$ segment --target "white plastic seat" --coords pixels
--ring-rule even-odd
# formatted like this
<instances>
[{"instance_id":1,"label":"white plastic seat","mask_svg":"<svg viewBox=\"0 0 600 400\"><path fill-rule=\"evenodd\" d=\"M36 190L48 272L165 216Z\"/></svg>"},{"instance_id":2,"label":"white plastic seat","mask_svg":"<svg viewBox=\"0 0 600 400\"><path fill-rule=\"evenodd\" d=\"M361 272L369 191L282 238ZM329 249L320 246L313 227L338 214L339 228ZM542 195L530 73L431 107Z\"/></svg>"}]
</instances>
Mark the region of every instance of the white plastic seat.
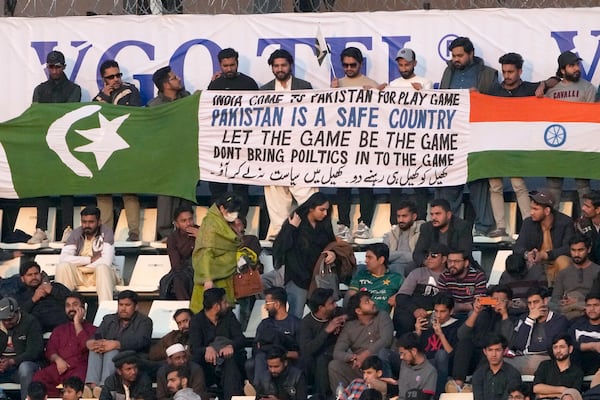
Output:
<instances>
[{"instance_id":1,"label":"white plastic seat","mask_svg":"<svg viewBox=\"0 0 600 400\"><path fill-rule=\"evenodd\" d=\"M45 272L50 276L54 276L56 273L56 269L59 263L60 258L60 254L37 254L33 260L40 265L41 270Z\"/></svg>"},{"instance_id":2,"label":"white plastic seat","mask_svg":"<svg viewBox=\"0 0 600 400\"><path fill-rule=\"evenodd\" d=\"M153 300L148 316L153 320L153 328L152 339L159 339L173 330L177 330L178 328L176 323L173 318L175 311L182 308L189 308L189 301L169 300Z\"/></svg>"},{"instance_id":3,"label":"white plastic seat","mask_svg":"<svg viewBox=\"0 0 600 400\"><path fill-rule=\"evenodd\" d=\"M440 396L440 400L473 400L473 393L442 393Z\"/></svg>"},{"instance_id":4,"label":"white plastic seat","mask_svg":"<svg viewBox=\"0 0 600 400\"><path fill-rule=\"evenodd\" d=\"M123 272L125 261L125 256L115 256L113 259L113 266L115 269L120 280L122 280ZM79 285L76 290L83 293L96 293L96 286L85 286Z\"/></svg>"},{"instance_id":5,"label":"white plastic seat","mask_svg":"<svg viewBox=\"0 0 600 400\"><path fill-rule=\"evenodd\" d=\"M48 238L48 242L41 243L37 244L19 243L0 243L0 247L3 249L18 250L33 250L48 247L48 243L54 240L54 235L56 220L56 207L50 207L48 213L48 228L47 232ZM18 229L24 232L32 235L36 231L37 217L37 207L20 207L14 227L14 230Z\"/></svg>"},{"instance_id":6,"label":"white plastic seat","mask_svg":"<svg viewBox=\"0 0 600 400\"><path fill-rule=\"evenodd\" d=\"M499 283L500 278L502 274L505 270L506 259L512 254L512 250L498 250L490 274L488 281L487 286L490 287Z\"/></svg>"},{"instance_id":7,"label":"white plastic seat","mask_svg":"<svg viewBox=\"0 0 600 400\"><path fill-rule=\"evenodd\" d=\"M19 273L19 270L21 261L21 257L17 257L4 262L0 263L0 277L7 278Z\"/></svg>"},{"instance_id":8,"label":"white plastic seat","mask_svg":"<svg viewBox=\"0 0 600 400\"><path fill-rule=\"evenodd\" d=\"M130 290L137 292L154 292L158 290L159 286L159 282L162 277L170 271L171 267L168 255L139 255L136 261L129 285L117 285L116 287L117 291Z\"/></svg>"},{"instance_id":9,"label":"white plastic seat","mask_svg":"<svg viewBox=\"0 0 600 400\"><path fill-rule=\"evenodd\" d=\"M97 327L100 326L101 322L105 315L112 314L116 313L118 308L118 300L108 300L99 302L98 307L96 314L94 318L93 325Z\"/></svg>"},{"instance_id":10,"label":"white plastic seat","mask_svg":"<svg viewBox=\"0 0 600 400\"><path fill-rule=\"evenodd\" d=\"M148 208L140 210L140 240L136 241L126 241L129 233L125 209L121 210L115 231L115 248L131 248L140 247L144 245L149 245L150 242L153 242L156 236L156 224L157 212L156 208Z\"/></svg>"},{"instance_id":11,"label":"white plastic seat","mask_svg":"<svg viewBox=\"0 0 600 400\"><path fill-rule=\"evenodd\" d=\"M245 331L244 336L248 338L254 338L256 335L256 330L261 321L268 316L267 311L265 307L265 299L256 299Z\"/></svg>"}]
</instances>

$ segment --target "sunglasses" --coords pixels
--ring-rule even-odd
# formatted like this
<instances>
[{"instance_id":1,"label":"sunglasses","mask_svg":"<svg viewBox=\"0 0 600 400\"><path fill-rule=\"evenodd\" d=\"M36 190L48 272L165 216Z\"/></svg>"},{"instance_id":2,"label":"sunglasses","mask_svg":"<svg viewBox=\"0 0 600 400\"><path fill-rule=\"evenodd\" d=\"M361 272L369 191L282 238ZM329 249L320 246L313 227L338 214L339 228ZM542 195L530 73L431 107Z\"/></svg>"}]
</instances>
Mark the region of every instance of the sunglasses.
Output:
<instances>
[{"instance_id":1,"label":"sunglasses","mask_svg":"<svg viewBox=\"0 0 600 400\"><path fill-rule=\"evenodd\" d=\"M356 63L342 63L343 68L356 68L358 64Z\"/></svg>"},{"instance_id":2,"label":"sunglasses","mask_svg":"<svg viewBox=\"0 0 600 400\"><path fill-rule=\"evenodd\" d=\"M110 80L112 80L116 78L121 78L123 74L121 73L115 73L117 74L108 75L103 77L103 79Z\"/></svg>"},{"instance_id":3,"label":"sunglasses","mask_svg":"<svg viewBox=\"0 0 600 400\"><path fill-rule=\"evenodd\" d=\"M428 253L428 255L427 256L431 258L436 258L440 256L442 254L438 253Z\"/></svg>"}]
</instances>

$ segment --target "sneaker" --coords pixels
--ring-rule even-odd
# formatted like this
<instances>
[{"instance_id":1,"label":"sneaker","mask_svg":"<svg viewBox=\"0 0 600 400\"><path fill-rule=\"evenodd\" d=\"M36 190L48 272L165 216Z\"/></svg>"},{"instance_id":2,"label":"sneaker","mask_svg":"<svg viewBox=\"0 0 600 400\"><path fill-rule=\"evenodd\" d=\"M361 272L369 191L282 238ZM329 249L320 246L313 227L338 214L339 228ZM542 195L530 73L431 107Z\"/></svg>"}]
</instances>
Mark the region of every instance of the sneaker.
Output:
<instances>
[{"instance_id":1,"label":"sneaker","mask_svg":"<svg viewBox=\"0 0 600 400\"><path fill-rule=\"evenodd\" d=\"M351 236L350 229L346 226L342 224L337 224L338 228L336 233L336 237L337 237L344 241L349 242L351 241Z\"/></svg>"},{"instance_id":2,"label":"sneaker","mask_svg":"<svg viewBox=\"0 0 600 400\"><path fill-rule=\"evenodd\" d=\"M131 232L130 232L128 236L127 241L130 242L139 241L139 234Z\"/></svg>"},{"instance_id":3,"label":"sneaker","mask_svg":"<svg viewBox=\"0 0 600 400\"><path fill-rule=\"evenodd\" d=\"M66 242L70 236L73 229L69 226L67 226L64 230L62 235L61 240L62 243L66 243Z\"/></svg>"},{"instance_id":4,"label":"sneaker","mask_svg":"<svg viewBox=\"0 0 600 400\"><path fill-rule=\"evenodd\" d=\"M463 383L462 385L458 385L456 381L453 379L449 379L446 384L445 387L445 392L448 393L472 393L472 386L471 384Z\"/></svg>"},{"instance_id":5,"label":"sneaker","mask_svg":"<svg viewBox=\"0 0 600 400\"><path fill-rule=\"evenodd\" d=\"M499 228L491 231L486 235L491 238L503 237L508 236L508 235L505 229L503 228Z\"/></svg>"},{"instance_id":6,"label":"sneaker","mask_svg":"<svg viewBox=\"0 0 600 400\"><path fill-rule=\"evenodd\" d=\"M46 233L42 230L38 228L36 228L36 230L32 237L26 242L29 244L39 244L43 242L48 240Z\"/></svg>"},{"instance_id":7,"label":"sneaker","mask_svg":"<svg viewBox=\"0 0 600 400\"><path fill-rule=\"evenodd\" d=\"M93 391L89 385L84 385L82 398L87 398L85 399L93 398Z\"/></svg>"},{"instance_id":8,"label":"sneaker","mask_svg":"<svg viewBox=\"0 0 600 400\"><path fill-rule=\"evenodd\" d=\"M358 225L356 230L354 234L354 238L357 239L369 239L372 237L370 229L364 222L360 222Z\"/></svg>"},{"instance_id":9,"label":"sneaker","mask_svg":"<svg viewBox=\"0 0 600 400\"><path fill-rule=\"evenodd\" d=\"M101 391L102 393L102 388L100 386L96 385L93 389L93 397L99 399L100 399Z\"/></svg>"}]
</instances>

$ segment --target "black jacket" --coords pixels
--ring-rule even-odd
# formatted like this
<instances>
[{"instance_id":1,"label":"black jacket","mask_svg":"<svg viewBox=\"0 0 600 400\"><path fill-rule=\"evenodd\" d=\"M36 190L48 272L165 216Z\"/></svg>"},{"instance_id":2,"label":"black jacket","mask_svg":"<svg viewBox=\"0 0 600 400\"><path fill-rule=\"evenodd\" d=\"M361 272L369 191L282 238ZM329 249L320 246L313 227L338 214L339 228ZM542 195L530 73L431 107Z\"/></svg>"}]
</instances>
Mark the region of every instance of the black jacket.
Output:
<instances>
[{"instance_id":1,"label":"black jacket","mask_svg":"<svg viewBox=\"0 0 600 400\"><path fill-rule=\"evenodd\" d=\"M256 399L259 400L263 397L270 395L273 395L280 400L305 400L307 397L307 384L303 372L299 369L288 364L288 365L280 375L275 378L268 374L266 378L258 382L256 389Z\"/></svg>"},{"instance_id":2,"label":"black jacket","mask_svg":"<svg viewBox=\"0 0 600 400\"><path fill-rule=\"evenodd\" d=\"M448 248L461 251L469 255L469 259L472 265L475 265L471 256L473 241L471 226L469 223L453 215L449 223L448 236ZM413 253L413 259L417 266L421 266L425 260L428 250L433 243L439 243L439 229L435 228L431 222L427 222L421 226L421 232Z\"/></svg>"},{"instance_id":3,"label":"black jacket","mask_svg":"<svg viewBox=\"0 0 600 400\"><path fill-rule=\"evenodd\" d=\"M548 253L549 262L555 260L558 256L563 255L570 256L569 242L575 233L572 219L566 215L558 211L554 211L554 221L550 231L553 247ZM540 222L535 222L529 217L524 220L517 240L513 249L514 253L520 256L524 256L524 253L535 248L539 250L543 242L543 234Z\"/></svg>"}]
</instances>

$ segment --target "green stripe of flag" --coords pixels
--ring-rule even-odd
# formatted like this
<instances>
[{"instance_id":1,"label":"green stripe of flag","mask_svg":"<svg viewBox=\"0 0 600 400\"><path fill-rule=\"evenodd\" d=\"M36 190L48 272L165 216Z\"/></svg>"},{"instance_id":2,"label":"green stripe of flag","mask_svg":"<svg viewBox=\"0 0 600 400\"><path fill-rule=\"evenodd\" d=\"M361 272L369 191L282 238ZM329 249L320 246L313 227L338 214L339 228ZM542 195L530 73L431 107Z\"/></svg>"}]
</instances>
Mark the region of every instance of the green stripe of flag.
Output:
<instances>
[{"instance_id":1,"label":"green stripe of flag","mask_svg":"<svg viewBox=\"0 0 600 400\"><path fill-rule=\"evenodd\" d=\"M600 179L600 153L567 151L555 151L547 150L543 151L487 151L468 154L468 181L490 177L517 177L521 176L528 177L572 177Z\"/></svg>"}]
</instances>

